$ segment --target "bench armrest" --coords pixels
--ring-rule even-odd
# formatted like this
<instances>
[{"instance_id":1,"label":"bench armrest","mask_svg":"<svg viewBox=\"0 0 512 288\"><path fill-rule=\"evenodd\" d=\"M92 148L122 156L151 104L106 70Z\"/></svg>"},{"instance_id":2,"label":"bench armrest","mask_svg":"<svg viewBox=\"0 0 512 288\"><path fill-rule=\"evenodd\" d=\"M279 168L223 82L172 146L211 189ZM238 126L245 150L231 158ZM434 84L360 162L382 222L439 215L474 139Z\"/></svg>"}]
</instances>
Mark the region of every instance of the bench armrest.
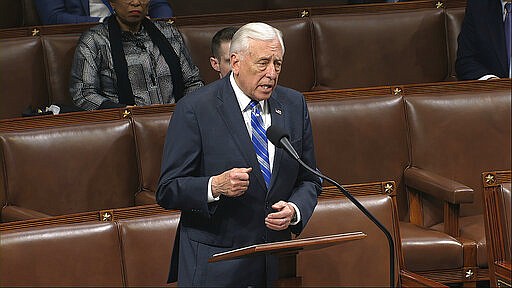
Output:
<instances>
[{"instance_id":1,"label":"bench armrest","mask_svg":"<svg viewBox=\"0 0 512 288\"><path fill-rule=\"evenodd\" d=\"M44 213L29 209L15 206L8 206L10 205L3 207L1 211L1 216L2 222L8 222L24 220L43 218L51 217L52 216Z\"/></svg>"},{"instance_id":2,"label":"bench armrest","mask_svg":"<svg viewBox=\"0 0 512 288\"><path fill-rule=\"evenodd\" d=\"M405 170L404 175L405 184L409 187L430 195L436 198L447 202L451 204L456 204L469 203L473 202L474 193L473 189L455 181L432 172L415 167L410 167Z\"/></svg>"}]
</instances>

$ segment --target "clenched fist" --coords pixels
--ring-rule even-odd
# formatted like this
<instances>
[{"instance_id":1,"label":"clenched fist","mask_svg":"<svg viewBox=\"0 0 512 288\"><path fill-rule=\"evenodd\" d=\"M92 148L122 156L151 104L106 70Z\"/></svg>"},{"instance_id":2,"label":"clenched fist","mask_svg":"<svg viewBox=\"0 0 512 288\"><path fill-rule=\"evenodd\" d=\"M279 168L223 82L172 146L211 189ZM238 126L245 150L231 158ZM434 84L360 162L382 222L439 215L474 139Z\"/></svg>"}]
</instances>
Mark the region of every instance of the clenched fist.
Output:
<instances>
[{"instance_id":1,"label":"clenched fist","mask_svg":"<svg viewBox=\"0 0 512 288\"><path fill-rule=\"evenodd\" d=\"M218 198L221 194L229 197L237 197L243 195L248 188L249 184L249 174L252 170L252 168L233 168L233 169L226 171L219 175L212 177L212 193L213 197Z\"/></svg>"}]
</instances>

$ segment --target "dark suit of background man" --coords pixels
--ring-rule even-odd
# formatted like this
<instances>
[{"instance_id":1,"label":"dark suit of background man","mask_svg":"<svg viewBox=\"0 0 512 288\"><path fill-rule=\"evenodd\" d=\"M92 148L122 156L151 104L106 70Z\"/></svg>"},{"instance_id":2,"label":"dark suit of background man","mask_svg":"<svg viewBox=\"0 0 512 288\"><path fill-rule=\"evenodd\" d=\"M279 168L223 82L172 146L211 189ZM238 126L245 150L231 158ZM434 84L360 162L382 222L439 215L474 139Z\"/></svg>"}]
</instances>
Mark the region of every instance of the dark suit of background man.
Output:
<instances>
[{"instance_id":1,"label":"dark suit of background man","mask_svg":"<svg viewBox=\"0 0 512 288\"><path fill-rule=\"evenodd\" d=\"M37 11L42 23L46 25L53 24L66 24L90 22L102 22L104 18L110 16L114 11L107 0L35 0L35 3ZM151 0L149 4L149 11L148 16L152 18L169 18L173 16L173 13L171 8L166 0Z\"/></svg>"},{"instance_id":2,"label":"dark suit of background man","mask_svg":"<svg viewBox=\"0 0 512 288\"><path fill-rule=\"evenodd\" d=\"M273 256L261 256L208 264L208 260L213 254L253 244L287 240L291 238L291 232L297 234L303 229L312 214L321 190L320 179L304 170L288 155L268 142L271 176L270 180L264 177L258 161L252 138L257 134L251 131L257 125L251 115L250 103L261 105L265 129L272 124L282 127L290 133L290 141L303 160L312 167L316 167L311 126L304 97L299 92L276 85L283 61L284 47L280 31L264 23L250 23L240 28L233 37L230 48L232 73L225 77L188 95L179 102L171 119L164 148L161 177L157 193L157 201L164 208L181 210L181 215L178 244L173 250L169 281L173 281L177 271L179 286L228 286L232 287L263 286L276 279L277 263Z\"/></svg>"},{"instance_id":3,"label":"dark suit of background man","mask_svg":"<svg viewBox=\"0 0 512 288\"><path fill-rule=\"evenodd\" d=\"M473 80L477 79L484 80L495 78L505 78L510 77L510 54L507 54L507 49L505 29L505 19L507 14L504 6L511 1L491 0L468 0L464 19L458 39L458 45L456 65L457 78L460 80ZM510 28L510 22L508 24Z\"/></svg>"}]
</instances>

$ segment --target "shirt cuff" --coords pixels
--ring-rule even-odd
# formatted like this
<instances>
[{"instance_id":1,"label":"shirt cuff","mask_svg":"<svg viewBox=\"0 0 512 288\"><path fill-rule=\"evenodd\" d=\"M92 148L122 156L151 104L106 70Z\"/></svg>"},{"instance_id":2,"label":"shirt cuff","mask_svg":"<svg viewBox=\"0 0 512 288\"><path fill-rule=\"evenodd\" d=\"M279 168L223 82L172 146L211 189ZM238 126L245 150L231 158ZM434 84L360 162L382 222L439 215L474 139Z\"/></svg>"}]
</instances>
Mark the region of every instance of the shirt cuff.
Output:
<instances>
[{"instance_id":1,"label":"shirt cuff","mask_svg":"<svg viewBox=\"0 0 512 288\"><path fill-rule=\"evenodd\" d=\"M485 75L479 78L478 80L489 80L491 78L498 78L500 77L490 74L486 75Z\"/></svg>"},{"instance_id":2,"label":"shirt cuff","mask_svg":"<svg viewBox=\"0 0 512 288\"><path fill-rule=\"evenodd\" d=\"M294 225L298 224L301 220L301 216L300 211L297 206L293 203L292 202L288 202L288 204L290 204L294 209L296 214L296 218L295 221L291 222L290 225Z\"/></svg>"},{"instance_id":3,"label":"shirt cuff","mask_svg":"<svg viewBox=\"0 0 512 288\"><path fill-rule=\"evenodd\" d=\"M210 177L208 183L208 193L207 195L208 199L208 203L211 203L219 200L220 198L220 196L216 197L213 196L211 185L212 185L212 181L213 177Z\"/></svg>"}]
</instances>

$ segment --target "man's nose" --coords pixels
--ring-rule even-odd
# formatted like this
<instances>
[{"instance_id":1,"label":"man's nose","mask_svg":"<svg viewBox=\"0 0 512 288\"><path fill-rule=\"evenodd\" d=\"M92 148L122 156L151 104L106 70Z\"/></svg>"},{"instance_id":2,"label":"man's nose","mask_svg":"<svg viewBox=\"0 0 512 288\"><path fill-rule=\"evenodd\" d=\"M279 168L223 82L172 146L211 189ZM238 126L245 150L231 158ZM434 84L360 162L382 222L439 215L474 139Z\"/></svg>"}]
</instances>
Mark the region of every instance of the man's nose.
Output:
<instances>
[{"instance_id":1,"label":"man's nose","mask_svg":"<svg viewBox=\"0 0 512 288\"><path fill-rule=\"evenodd\" d=\"M275 67L274 63L270 63L267 68L265 76L273 80L276 79L277 75L276 67Z\"/></svg>"}]
</instances>

